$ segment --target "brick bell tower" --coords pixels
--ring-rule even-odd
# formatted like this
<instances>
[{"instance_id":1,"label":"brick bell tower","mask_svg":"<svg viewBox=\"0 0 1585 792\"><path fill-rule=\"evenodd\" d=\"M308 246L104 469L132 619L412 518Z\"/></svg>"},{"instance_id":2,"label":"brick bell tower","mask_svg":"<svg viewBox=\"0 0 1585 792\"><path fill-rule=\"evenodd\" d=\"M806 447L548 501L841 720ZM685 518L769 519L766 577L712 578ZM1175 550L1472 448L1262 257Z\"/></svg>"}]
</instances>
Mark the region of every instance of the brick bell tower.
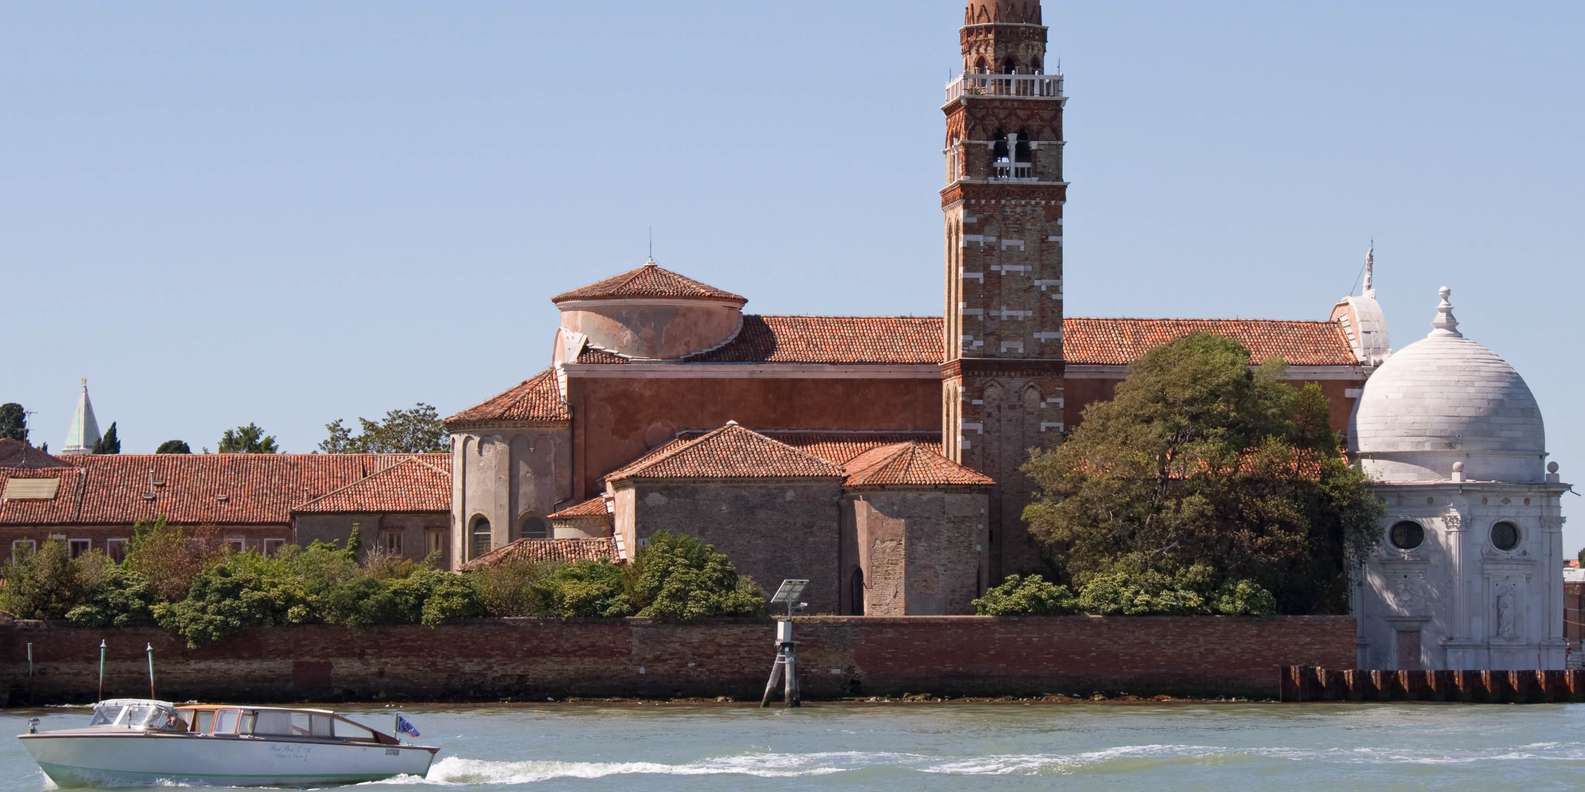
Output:
<instances>
[{"instance_id":1,"label":"brick bell tower","mask_svg":"<svg viewBox=\"0 0 1585 792\"><path fill-rule=\"evenodd\" d=\"M1020 469L1032 450L1059 443L1063 433L1063 211L1067 189L1063 174L1063 77L1045 72L1047 36L1039 0L970 0L961 34L964 73L946 90L946 186L941 192L946 238L945 360L942 367L944 448L949 457L997 479L990 515L991 580L1039 567L1040 560L1021 515L1034 487Z\"/></svg>"}]
</instances>

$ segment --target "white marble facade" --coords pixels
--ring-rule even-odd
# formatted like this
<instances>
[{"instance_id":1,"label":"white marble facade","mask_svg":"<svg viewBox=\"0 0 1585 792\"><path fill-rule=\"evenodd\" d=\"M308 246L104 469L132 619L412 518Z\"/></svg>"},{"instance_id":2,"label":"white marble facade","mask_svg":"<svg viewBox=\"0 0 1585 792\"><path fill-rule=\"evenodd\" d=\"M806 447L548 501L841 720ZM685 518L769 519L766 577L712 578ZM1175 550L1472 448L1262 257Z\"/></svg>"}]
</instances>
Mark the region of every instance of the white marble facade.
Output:
<instances>
[{"instance_id":1,"label":"white marble facade","mask_svg":"<svg viewBox=\"0 0 1585 792\"><path fill-rule=\"evenodd\" d=\"M1543 419L1535 399L1519 374L1493 352L1461 335L1445 288L1431 336L1394 354L1368 381L1351 422L1350 447L1386 504L1379 542L1356 574L1352 603L1359 622L1358 665L1366 669L1532 670L1564 667L1561 494L1569 489L1559 481L1556 464L1547 467Z\"/></svg>"}]
</instances>

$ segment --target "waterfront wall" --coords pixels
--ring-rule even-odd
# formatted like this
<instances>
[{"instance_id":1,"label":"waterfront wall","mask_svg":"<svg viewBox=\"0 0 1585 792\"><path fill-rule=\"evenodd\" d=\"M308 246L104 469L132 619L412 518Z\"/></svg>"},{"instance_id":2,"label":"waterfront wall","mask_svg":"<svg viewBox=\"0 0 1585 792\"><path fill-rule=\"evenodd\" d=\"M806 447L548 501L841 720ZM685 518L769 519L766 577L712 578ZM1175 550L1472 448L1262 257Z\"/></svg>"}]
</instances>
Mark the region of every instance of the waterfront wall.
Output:
<instances>
[{"instance_id":1,"label":"waterfront wall","mask_svg":"<svg viewBox=\"0 0 1585 792\"><path fill-rule=\"evenodd\" d=\"M147 696L145 644L154 646L160 697L177 700L538 700L573 697L719 697L758 699L773 661L773 627L769 621L739 620L683 626L636 620L573 622L533 619L483 621L434 629L406 626L359 629L319 626L261 629L218 644L190 651L181 640L156 629L86 630L32 622L0 622L0 691L12 704L86 702L96 697L98 645L102 637L110 644L105 696ZM818 699L923 693L947 696L1020 696L1097 693L1146 695L1278 697L1284 665L1351 667L1356 633L1349 617L1221 618L1217 617L1049 618L929 617L914 618L813 617L797 620L804 697ZM32 643L34 674L28 681L26 644Z\"/></svg>"}]
</instances>

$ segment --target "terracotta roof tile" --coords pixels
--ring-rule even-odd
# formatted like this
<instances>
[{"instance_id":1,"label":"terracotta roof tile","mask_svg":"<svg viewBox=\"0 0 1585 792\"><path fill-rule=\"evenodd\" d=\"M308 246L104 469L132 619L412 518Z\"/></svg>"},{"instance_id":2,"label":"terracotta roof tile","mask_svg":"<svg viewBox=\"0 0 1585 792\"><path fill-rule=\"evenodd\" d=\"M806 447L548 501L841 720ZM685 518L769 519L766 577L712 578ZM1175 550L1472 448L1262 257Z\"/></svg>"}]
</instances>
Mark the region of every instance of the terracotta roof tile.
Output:
<instances>
[{"instance_id":1,"label":"terracotta roof tile","mask_svg":"<svg viewBox=\"0 0 1585 792\"><path fill-rule=\"evenodd\" d=\"M5 438L0 438L0 468L62 468L71 466L67 462L44 452L22 441Z\"/></svg>"},{"instance_id":2,"label":"terracotta roof tile","mask_svg":"<svg viewBox=\"0 0 1585 792\"><path fill-rule=\"evenodd\" d=\"M0 501L0 525L76 524L89 525L125 525L162 518L179 525L289 525L293 509L412 458L408 455L323 455L212 454L208 455L91 455L70 457L71 470L0 470L0 485L8 477L40 478L60 473L62 482L53 501ZM449 454L423 455L427 464L445 470L449 465Z\"/></svg>"},{"instance_id":3,"label":"terracotta roof tile","mask_svg":"<svg viewBox=\"0 0 1585 792\"><path fill-rule=\"evenodd\" d=\"M553 303L582 300L628 299L641 298L698 299L747 303L746 298L699 282L660 267L651 262L638 268L562 294L551 299Z\"/></svg>"},{"instance_id":4,"label":"terracotta roof tile","mask_svg":"<svg viewBox=\"0 0 1585 792\"><path fill-rule=\"evenodd\" d=\"M549 515L545 519L553 521L597 518L608 519L612 518L604 496L598 496Z\"/></svg>"},{"instance_id":5,"label":"terracotta roof tile","mask_svg":"<svg viewBox=\"0 0 1585 792\"><path fill-rule=\"evenodd\" d=\"M843 473L840 467L811 454L742 427L734 422L696 439L675 441L665 445L634 463L609 475L607 480L652 479L728 478L751 479L841 477Z\"/></svg>"},{"instance_id":6,"label":"terracotta roof tile","mask_svg":"<svg viewBox=\"0 0 1585 792\"><path fill-rule=\"evenodd\" d=\"M582 561L605 561L616 563L620 561L615 540L608 537L593 539L524 539L494 550L463 565L462 571L471 571L516 562L554 563L559 562L568 563Z\"/></svg>"},{"instance_id":7,"label":"terracotta roof tile","mask_svg":"<svg viewBox=\"0 0 1585 792\"><path fill-rule=\"evenodd\" d=\"M1195 333L1202 333L1234 339L1249 349L1254 364L1278 357L1293 366L1351 366L1359 364L1345 335L1338 323L1323 321L1181 319L1115 319L1067 318L1064 323L1064 352L1067 363L1077 365L1131 365L1153 349Z\"/></svg>"},{"instance_id":8,"label":"terracotta roof tile","mask_svg":"<svg viewBox=\"0 0 1585 792\"><path fill-rule=\"evenodd\" d=\"M931 317L821 317L748 315L739 336L721 348L685 359L685 363L737 363L925 365L942 362L942 320ZM1150 350L1198 331L1231 338L1249 347L1257 363L1276 356L1292 365L1351 366L1359 365L1339 324L1321 321L1089 318L1073 318L1064 321L1064 352L1069 364L1130 366ZM580 364L617 365L631 362L615 353L589 348L576 359Z\"/></svg>"},{"instance_id":9,"label":"terracotta roof tile","mask_svg":"<svg viewBox=\"0 0 1585 792\"><path fill-rule=\"evenodd\" d=\"M861 455L847 464L848 475L844 483L848 488L923 487L989 487L995 484L994 480L973 470L953 462L927 446L916 443L906 443L878 448Z\"/></svg>"},{"instance_id":10,"label":"terracotta roof tile","mask_svg":"<svg viewBox=\"0 0 1585 792\"><path fill-rule=\"evenodd\" d=\"M743 326L737 337L721 348L688 358L688 362L729 363L848 364L911 364L932 365L942 363L942 323L940 319L917 317L853 317L755 316L744 316Z\"/></svg>"},{"instance_id":11,"label":"terracotta roof tile","mask_svg":"<svg viewBox=\"0 0 1585 792\"><path fill-rule=\"evenodd\" d=\"M562 424L571 421L571 415L563 399L554 369L548 369L513 388L492 398L481 404L445 419L446 426L463 426L491 423L538 424L545 425Z\"/></svg>"},{"instance_id":12,"label":"terracotta roof tile","mask_svg":"<svg viewBox=\"0 0 1585 792\"><path fill-rule=\"evenodd\" d=\"M450 511L452 486L449 455L437 454L410 458L293 509L293 513L430 513Z\"/></svg>"},{"instance_id":13,"label":"terracotta roof tile","mask_svg":"<svg viewBox=\"0 0 1585 792\"><path fill-rule=\"evenodd\" d=\"M840 467L844 467L852 460L864 453L877 448L916 441L939 453L939 432L851 431L772 430L756 430L760 434L803 451ZM686 440L696 439L706 433L702 430L679 433L679 438ZM651 454L667 449L670 445L664 445Z\"/></svg>"}]
</instances>

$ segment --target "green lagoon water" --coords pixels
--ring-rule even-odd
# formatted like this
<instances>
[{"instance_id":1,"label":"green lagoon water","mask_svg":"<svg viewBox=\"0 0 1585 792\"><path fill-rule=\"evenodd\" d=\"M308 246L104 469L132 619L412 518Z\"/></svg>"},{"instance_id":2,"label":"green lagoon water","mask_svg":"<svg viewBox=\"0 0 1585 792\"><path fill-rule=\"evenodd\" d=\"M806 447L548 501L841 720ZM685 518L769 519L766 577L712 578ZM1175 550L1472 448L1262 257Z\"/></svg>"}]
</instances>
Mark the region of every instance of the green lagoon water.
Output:
<instances>
[{"instance_id":1,"label":"green lagoon water","mask_svg":"<svg viewBox=\"0 0 1585 792\"><path fill-rule=\"evenodd\" d=\"M428 776L355 787L361 792L443 790L723 790L850 789L902 791L972 789L1233 790L1537 790L1585 788L1585 706L1508 707L1164 704L1160 705L864 705L813 705L797 712L737 706L557 704L484 707L407 706L401 709L442 752ZM0 743L0 792L37 792L51 787L15 739ZM29 717L41 717L44 730L84 724L84 709L0 713L0 733L21 733ZM387 727L393 710L349 706L346 711Z\"/></svg>"}]
</instances>

